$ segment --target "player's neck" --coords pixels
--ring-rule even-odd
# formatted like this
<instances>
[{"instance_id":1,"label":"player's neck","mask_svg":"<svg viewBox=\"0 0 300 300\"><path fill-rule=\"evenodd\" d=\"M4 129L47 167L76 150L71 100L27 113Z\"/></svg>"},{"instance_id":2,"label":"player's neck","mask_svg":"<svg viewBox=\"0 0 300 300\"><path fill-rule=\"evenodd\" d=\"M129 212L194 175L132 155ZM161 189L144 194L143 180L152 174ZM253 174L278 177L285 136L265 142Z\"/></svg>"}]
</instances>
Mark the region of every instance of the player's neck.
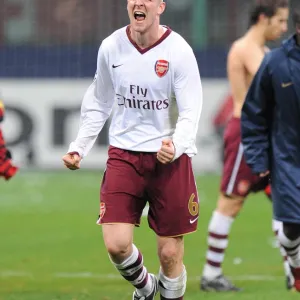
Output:
<instances>
[{"instance_id":1,"label":"player's neck","mask_svg":"<svg viewBox=\"0 0 300 300\"><path fill-rule=\"evenodd\" d=\"M142 49L147 48L151 46L157 42L162 36L164 34L164 30L162 26L158 25L154 26L154 24L147 32L143 33L137 32L131 29L130 27L130 33L131 37L136 44Z\"/></svg>"},{"instance_id":2,"label":"player's neck","mask_svg":"<svg viewBox=\"0 0 300 300\"><path fill-rule=\"evenodd\" d=\"M254 41L262 47L264 47L266 43L266 39L264 35L264 29L261 27L257 25L253 25L248 31L246 35L249 38Z\"/></svg>"}]
</instances>

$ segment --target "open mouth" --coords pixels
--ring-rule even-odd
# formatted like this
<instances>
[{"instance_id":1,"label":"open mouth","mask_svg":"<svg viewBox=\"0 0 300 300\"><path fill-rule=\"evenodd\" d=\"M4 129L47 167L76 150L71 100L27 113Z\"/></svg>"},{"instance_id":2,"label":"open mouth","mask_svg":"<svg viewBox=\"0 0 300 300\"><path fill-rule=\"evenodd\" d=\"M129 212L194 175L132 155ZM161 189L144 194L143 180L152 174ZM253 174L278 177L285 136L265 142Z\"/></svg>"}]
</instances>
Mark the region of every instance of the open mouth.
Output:
<instances>
[{"instance_id":1,"label":"open mouth","mask_svg":"<svg viewBox=\"0 0 300 300\"><path fill-rule=\"evenodd\" d=\"M140 11L135 11L134 13L134 17L137 21L141 21L145 20L146 16L145 13L144 13Z\"/></svg>"}]
</instances>

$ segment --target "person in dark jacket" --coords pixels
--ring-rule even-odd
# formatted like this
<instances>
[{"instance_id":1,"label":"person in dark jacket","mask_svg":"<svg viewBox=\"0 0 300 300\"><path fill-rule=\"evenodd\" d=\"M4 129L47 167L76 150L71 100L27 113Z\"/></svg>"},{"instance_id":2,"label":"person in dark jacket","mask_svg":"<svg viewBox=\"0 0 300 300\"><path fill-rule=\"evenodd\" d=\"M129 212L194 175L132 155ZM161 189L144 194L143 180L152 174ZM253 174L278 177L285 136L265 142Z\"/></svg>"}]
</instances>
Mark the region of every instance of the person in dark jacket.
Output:
<instances>
[{"instance_id":1,"label":"person in dark jacket","mask_svg":"<svg viewBox=\"0 0 300 300\"><path fill-rule=\"evenodd\" d=\"M300 10L294 13L295 34L287 40L283 42L281 47L272 51L267 55L254 78L245 100L242 110L241 124L242 140L246 162L255 174L259 174L262 178L270 173L272 191L274 218L284 223L279 230L279 241L286 250L294 278L294 288L300 293Z\"/></svg>"},{"instance_id":2,"label":"person in dark jacket","mask_svg":"<svg viewBox=\"0 0 300 300\"><path fill-rule=\"evenodd\" d=\"M223 272L223 263L226 258L226 252L229 245L232 227L250 193L264 191L269 185L269 180L252 174L251 169L246 165L241 144L241 111L250 85L265 55L270 50L265 46L268 41L274 41L280 38L287 30L289 11L289 2L285 0L253 0L249 12L250 26L246 33L235 41L230 48L227 59L227 68L232 98L232 115L226 126L224 133L224 147L223 151L224 157L218 200L209 222L207 243L206 258L201 277L200 289L204 291L215 292L241 291ZM288 263L284 259L284 269L286 277L286 285L288 289L292 287L290 283L291 272ZM272 229L276 233L282 222L272 220ZM266 190L268 197L270 197L271 187ZM281 253L285 258L285 251L280 247Z\"/></svg>"}]
</instances>

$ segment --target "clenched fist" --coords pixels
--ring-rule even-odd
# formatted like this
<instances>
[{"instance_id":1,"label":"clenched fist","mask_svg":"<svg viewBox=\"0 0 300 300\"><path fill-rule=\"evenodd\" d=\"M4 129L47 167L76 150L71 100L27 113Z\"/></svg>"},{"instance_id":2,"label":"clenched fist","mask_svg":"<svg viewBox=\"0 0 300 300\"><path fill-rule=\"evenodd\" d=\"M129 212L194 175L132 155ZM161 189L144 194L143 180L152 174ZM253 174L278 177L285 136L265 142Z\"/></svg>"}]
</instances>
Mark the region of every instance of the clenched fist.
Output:
<instances>
[{"instance_id":1,"label":"clenched fist","mask_svg":"<svg viewBox=\"0 0 300 300\"><path fill-rule=\"evenodd\" d=\"M162 141L162 145L160 150L159 150L157 154L157 158L161 163L166 164L167 164L173 161L175 154L175 148L173 143L171 139L166 139Z\"/></svg>"},{"instance_id":2,"label":"clenched fist","mask_svg":"<svg viewBox=\"0 0 300 300\"><path fill-rule=\"evenodd\" d=\"M72 153L68 153L62 157L64 164L67 168L71 170L75 170L80 169L80 166L81 158L77 152L70 152Z\"/></svg>"}]
</instances>

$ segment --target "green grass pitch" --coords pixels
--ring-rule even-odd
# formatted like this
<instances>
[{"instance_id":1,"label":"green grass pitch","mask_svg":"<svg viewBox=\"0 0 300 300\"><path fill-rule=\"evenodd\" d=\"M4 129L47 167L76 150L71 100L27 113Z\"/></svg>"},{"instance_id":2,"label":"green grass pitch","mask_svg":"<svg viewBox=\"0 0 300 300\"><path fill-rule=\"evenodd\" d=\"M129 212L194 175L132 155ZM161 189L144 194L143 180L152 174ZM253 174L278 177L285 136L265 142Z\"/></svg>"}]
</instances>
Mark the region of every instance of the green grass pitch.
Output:
<instances>
[{"instance_id":1,"label":"green grass pitch","mask_svg":"<svg viewBox=\"0 0 300 300\"><path fill-rule=\"evenodd\" d=\"M84 171L72 172L66 170L61 172L22 172L10 182L0 182L0 300L130 300L133 288L120 277L110 263L102 241L101 228L95 224L99 208L99 189L102 173ZM224 266L225 273L238 285L244 288L243 292L236 294L224 294L204 293L199 291L199 279L205 259L207 226L218 196L219 176L206 175L197 177L201 207L201 216L198 231L185 238L186 248L185 261L189 279L185 299L193 300L200 299L237 299L241 300L294 299L300 295L286 291L281 258L278 249L274 248L273 235L271 228L271 205L262 193L250 196L242 213L234 224ZM159 265L156 255L155 235L148 227L147 221L143 218L142 227L135 231L135 244L143 251L145 263L149 271L157 273Z\"/></svg>"}]
</instances>

